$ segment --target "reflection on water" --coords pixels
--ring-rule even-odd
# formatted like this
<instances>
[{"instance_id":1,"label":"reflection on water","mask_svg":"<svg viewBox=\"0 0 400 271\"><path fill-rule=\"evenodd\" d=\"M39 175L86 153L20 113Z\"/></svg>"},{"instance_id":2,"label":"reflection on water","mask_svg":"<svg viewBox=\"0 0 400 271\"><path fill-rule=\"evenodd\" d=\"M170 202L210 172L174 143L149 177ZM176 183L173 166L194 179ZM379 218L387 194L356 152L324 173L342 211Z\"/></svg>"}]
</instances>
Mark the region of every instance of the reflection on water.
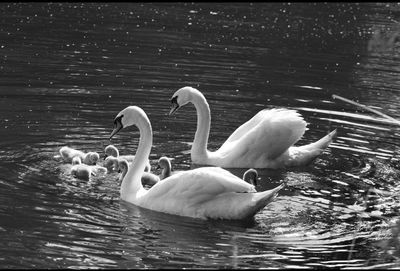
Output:
<instances>
[{"instance_id":1,"label":"reflection on water","mask_svg":"<svg viewBox=\"0 0 400 271\"><path fill-rule=\"evenodd\" d=\"M0 68L2 75L0 82L0 170L0 267L7 268L193 268L199 267L230 268L364 267L391 264L397 259L396 241L390 228L398 219L399 129L379 117L331 97L335 94L366 104L399 120L398 37L399 4L393 3L200 3L2 3L0 7ZM338 129L338 136L326 151L308 167L274 170L260 170L257 191L271 189L283 180L288 184L278 198L249 221L203 221L153 212L119 201L118 173L95 176L88 181L72 178L69 166L57 158L59 148L66 145L85 151L96 151L102 155L112 129L112 121L119 111L129 105L138 105L146 111L152 124L154 135L150 161L154 171L159 156L170 156L174 170L186 170L192 166L189 153L196 128L196 114L193 106L182 107L178 116L168 116L171 95L179 88L187 85L195 87L202 91L210 104L212 119L208 148L216 150L237 127L265 108L285 107L298 110L308 123L308 129L298 145L314 142L333 129ZM134 128L112 140L122 154L134 154L140 133ZM236 169L233 173L241 177L245 169Z\"/></svg>"}]
</instances>

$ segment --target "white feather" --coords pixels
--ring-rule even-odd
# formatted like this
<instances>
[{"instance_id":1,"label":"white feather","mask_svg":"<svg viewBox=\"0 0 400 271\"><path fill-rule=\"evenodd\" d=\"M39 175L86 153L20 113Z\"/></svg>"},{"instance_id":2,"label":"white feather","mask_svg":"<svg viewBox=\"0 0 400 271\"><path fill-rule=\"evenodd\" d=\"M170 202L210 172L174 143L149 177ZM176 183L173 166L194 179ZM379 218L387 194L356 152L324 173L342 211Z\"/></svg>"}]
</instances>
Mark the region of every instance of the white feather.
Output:
<instances>
[{"instance_id":1,"label":"white feather","mask_svg":"<svg viewBox=\"0 0 400 271\"><path fill-rule=\"evenodd\" d=\"M205 98L201 92L191 87L183 87L174 93L172 101L175 101L172 112L176 111L176 109L190 102L195 105L198 117L196 134L191 151L191 159L195 164L219 166L226 168L281 168L285 167L306 165L313 161L331 143L333 138L336 134L336 129L318 141L304 146L293 146L303 135L306 130L306 123L302 117L295 110L283 109L266 109L259 112L251 119L236 129L221 147L217 150L213 152L207 150L207 145L211 119L209 106Z\"/></svg>"},{"instance_id":2,"label":"white feather","mask_svg":"<svg viewBox=\"0 0 400 271\"><path fill-rule=\"evenodd\" d=\"M275 198L279 190L283 188L283 184L271 190L256 193L255 187L232 174L227 170L217 167L206 167L185 171L181 171L157 183L148 190L144 189L140 178L142 174L152 146L152 131L150 122L142 109L135 106L130 106L121 111L115 119L115 128L111 136L115 135L122 127L136 125L140 131L140 137L139 144L135 158L121 184L121 199L148 209L178 215L205 219L209 218L218 219L245 219L252 216Z\"/></svg>"}]
</instances>

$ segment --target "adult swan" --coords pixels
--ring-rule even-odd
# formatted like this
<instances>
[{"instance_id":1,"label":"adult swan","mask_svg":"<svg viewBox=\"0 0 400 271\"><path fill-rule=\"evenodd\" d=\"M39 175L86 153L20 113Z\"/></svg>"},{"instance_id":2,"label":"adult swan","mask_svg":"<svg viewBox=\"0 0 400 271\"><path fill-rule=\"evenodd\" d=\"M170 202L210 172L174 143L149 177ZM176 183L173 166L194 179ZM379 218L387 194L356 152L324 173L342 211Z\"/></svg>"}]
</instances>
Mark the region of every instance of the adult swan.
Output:
<instances>
[{"instance_id":1,"label":"adult swan","mask_svg":"<svg viewBox=\"0 0 400 271\"><path fill-rule=\"evenodd\" d=\"M119 112L114 121L114 129L110 135L110 139L123 128L133 125L138 126L140 133L140 138L136 154L134 159L121 183L120 194L122 199L135 205L145 208L161 212L183 216L205 219L209 218L216 219L245 219L253 216L277 196L277 192L283 188L284 184L270 190L262 192L256 192L255 187L232 174L228 171L217 167L205 167L186 171L182 171L164 179L147 190L143 188L141 179L152 145L152 130L150 122L144 111L136 106L130 106Z\"/></svg>"},{"instance_id":2,"label":"adult swan","mask_svg":"<svg viewBox=\"0 0 400 271\"><path fill-rule=\"evenodd\" d=\"M302 146L291 146L295 143L302 137L306 129L306 123L302 117L294 110L284 109L265 109L258 112L255 116L235 130L219 149L213 152L207 150L207 145L211 119L209 106L205 98L201 92L194 88L190 87L183 87L175 92L171 99L172 106L169 114L171 115L182 106L190 102L194 104L197 112L197 128L191 151L191 158L193 163L203 165L210 165L228 168L272 168L272 169L295 166L301 166L306 165L313 161L331 142L336 133L336 129L316 142Z\"/></svg>"}]
</instances>

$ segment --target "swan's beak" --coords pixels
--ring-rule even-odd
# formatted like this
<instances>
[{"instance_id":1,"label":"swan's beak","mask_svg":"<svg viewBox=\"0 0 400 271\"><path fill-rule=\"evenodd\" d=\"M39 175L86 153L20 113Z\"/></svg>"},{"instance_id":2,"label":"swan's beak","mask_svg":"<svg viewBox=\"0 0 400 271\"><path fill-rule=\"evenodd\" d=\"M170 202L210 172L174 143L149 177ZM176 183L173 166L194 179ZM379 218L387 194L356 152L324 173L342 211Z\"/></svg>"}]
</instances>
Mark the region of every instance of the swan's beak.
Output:
<instances>
[{"instance_id":1,"label":"swan's beak","mask_svg":"<svg viewBox=\"0 0 400 271\"><path fill-rule=\"evenodd\" d=\"M156 170L158 170L162 167L160 165L157 165Z\"/></svg>"},{"instance_id":2,"label":"swan's beak","mask_svg":"<svg viewBox=\"0 0 400 271\"><path fill-rule=\"evenodd\" d=\"M170 115L174 114L179 108L179 105L176 103L172 103L171 108L169 114Z\"/></svg>"},{"instance_id":3,"label":"swan's beak","mask_svg":"<svg viewBox=\"0 0 400 271\"><path fill-rule=\"evenodd\" d=\"M123 127L120 121L121 120L116 120L115 123L115 127L110 136L110 141L112 137L120 131Z\"/></svg>"}]
</instances>

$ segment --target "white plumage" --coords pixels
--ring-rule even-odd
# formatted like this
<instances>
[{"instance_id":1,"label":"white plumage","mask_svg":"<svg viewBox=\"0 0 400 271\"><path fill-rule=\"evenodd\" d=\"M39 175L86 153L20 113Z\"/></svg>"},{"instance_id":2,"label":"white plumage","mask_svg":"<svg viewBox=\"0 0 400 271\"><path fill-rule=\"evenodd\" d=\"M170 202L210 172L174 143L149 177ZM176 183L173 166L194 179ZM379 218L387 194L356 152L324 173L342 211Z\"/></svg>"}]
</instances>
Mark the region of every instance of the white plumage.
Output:
<instances>
[{"instance_id":1,"label":"white plumage","mask_svg":"<svg viewBox=\"0 0 400 271\"><path fill-rule=\"evenodd\" d=\"M111 134L110 138L123 128L134 125L140 129L140 139L135 158L121 184L120 194L122 199L138 206L157 211L178 215L205 219L209 218L218 219L245 219L253 216L276 197L278 191L284 188L284 183L271 190L257 193L254 186L233 175L228 171L218 167L205 167L179 172L157 183L148 190L144 189L141 181L141 177L152 146L152 130L150 122L142 109L135 106L130 106L121 111L116 117L114 121L115 128Z\"/></svg>"},{"instance_id":2,"label":"white plumage","mask_svg":"<svg viewBox=\"0 0 400 271\"><path fill-rule=\"evenodd\" d=\"M278 168L307 165L311 162L327 148L336 134L336 129L316 142L302 146L293 146L303 135L306 130L306 123L302 117L295 110L283 109L266 109L259 112L251 119L236 129L220 148L213 152L207 150L207 145L211 119L209 106L205 98L201 92L194 88L190 87L183 87L174 93L171 100L172 104L170 114L174 113L178 108L190 102L193 103L196 108L198 118L197 123L197 128L191 151L191 158L193 163L203 165L210 165L228 168Z\"/></svg>"}]
</instances>

